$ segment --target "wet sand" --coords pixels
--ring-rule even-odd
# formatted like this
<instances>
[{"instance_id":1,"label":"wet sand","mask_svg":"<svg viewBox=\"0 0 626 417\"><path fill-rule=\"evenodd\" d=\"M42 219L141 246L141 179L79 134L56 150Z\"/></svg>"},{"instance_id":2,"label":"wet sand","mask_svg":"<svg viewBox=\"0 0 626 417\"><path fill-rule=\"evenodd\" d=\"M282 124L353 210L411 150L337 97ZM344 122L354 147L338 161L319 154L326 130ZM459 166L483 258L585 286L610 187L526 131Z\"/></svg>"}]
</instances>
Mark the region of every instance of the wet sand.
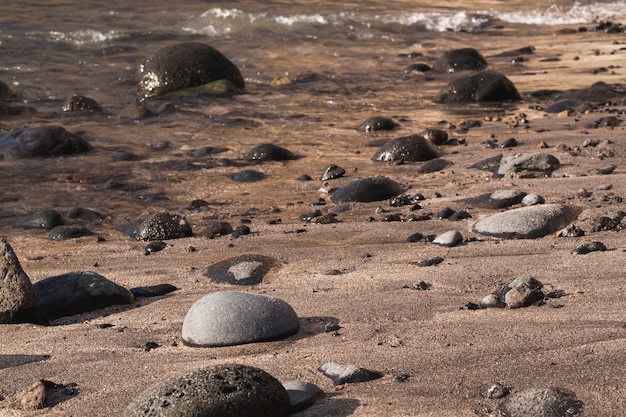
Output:
<instances>
[{"instance_id":1,"label":"wet sand","mask_svg":"<svg viewBox=\"0 0 626 417\"><path fill-rule=\"evenodd\" d=\"M292 114L295 126L260 130L271 135L257 137L254 128L244 128L224 156L240 156L255 143L290 137L290 150L307 157L290 162L265 164L258 168L271 178L254 184L236 184L227 177L236 167L219 167L197 173L157 170L151 165L196 148L222 132L218 126L209 132L185 130L186 115L167 116L158 123L148 120L140 127L148 145L171 139L178 148L168 153L151 152L139 165L124 165L133 181L150 183L149 194L164 190L170 200L145 203L142 212L128 212L126 198L136 199L138 191L103 196L101 207L109 219L96 231L107 239L97 244L92 237L52 243L44 232L22 230L7 222L32 209L31 202L20 203L20 186L10 189L10 209L3 210L3 236L10 242L32 281L71 271L92 270L125 287L170 283L181 289L167 296L140 300L130 308L120 307L60 320L50 327L27 324L1 325L0 370L3 382L0 395L6 399L39 378L76 386L79 394L48 409L21 413L0 409L0 415L91 416L118 415L135 396L157 381L211 364L234 362L258 366L281 380L302 379L316 383L327 395L301 416L487 416L499 403L479 396L492 380L516 390L553 386L572 390L584 404L584 416L620 416L626 411L626 390L621 365L626 362L625 337L624 231L588 232L596 215L625 208L614 196L626 197L626 149L622 127L590 129L584 126L609 114L602 110L562 118L527 108L534 103L525 96L523 104L505 108L410 109L405 100L384 109L369 106L354 114L354 124L333 119L326 113L319 129L315 125L316 102L298 103ZM299 334L281 341L208 349L185 347L181 340L181 324L190 305L208 292L238 290L273 295L289 303L302 319ZM499 66L523 94L543 88L565 89L589 87L593 82L623 83L623 51L604 34L589 34L585 36L544 38L533 43L539 53L524 68ZM517 189L542 195L547 201L571 204L584 208L576 223L587 232L586 237L497 240L471 233L472 224L494 211L472 208L461 200L502 189ZM314 210L310 203L330 196L319 190L371 175L385 175L401 183L410 195L421 192L426 198L419 213L436 213L446 206L469 211L473 218L462 221L381 222L376 207L407 215L407 208L391 208L386 202L351 204L342 211L330 203L321 210L338 211L336 224L303 224L297 216ZM439 173L417 174L418 163L394 166L371 162L370 141L418 132L442 119L452 122L479 118L483 125L451 136L466 139L466 145L444 148L444 158L454 163ZM169 241L166 250L145 257L144 245L118 230L148 213L164 210L183 213L197 233L215 216L238 225L241 218L251 219L252 234L238 239L194 237ZM534 151L542 140L550 146L544 150L560 159L563 177L491 179L491 173L467 168L481 159L510 151L484 148L491 134L501 141L514 136L521 144L511 152ZM118 165L90 167L89 158L71 157L62 164L57 160L37 161L38 173L58 193L42 196L41 206L70 207L92 202L97 184L51 180L67 173L96 172L111 178L125 170ZM197 270L214 262L242 254L265 254L283 262L260 284L249 288L206 283ZM465 307L521 275L533 275L550 290L563 290L566 295L540 306L517 309L470 310ZM354 364L385 373L380 380L336 387L316 369L328 361ZM402 127L391 133L368 135L353 130L359 122L372 115L403 116ZM411 233L435 234L457 228L469 242L449 249L423 242L405 243ZM330 162L346 168L346 178L321 183L295 180L303 172L317 179ZM571 250L588 241L602 241L610 250L572 256ZM581 146L585 139L599 140L600 146L583 149L578 157L558 150L556 145ZM49 355L49 359L13 366L8 355ZM185 211L186 204L197 197L212 202L208 211ZM107 150L108 143L85 122L81 127L95 136L93 144ZM434 255L445 258L438 266L420 267L415 263ZM323 331L325 323L336 319L342 327L336 336ZM528 128L512 126L512 121L523 111L530 121ZM29 167L30 161L3 161L7 170ZM598 167L617 165L612 175L597 175ZM234 105L247 117L254 118L243 110L248 99L243 96ZM420 280L433 285L426 292L411 288ZM416 80L404 79L391 93L416 84ZM427 85L429 93L447 83L443 78ZM581 187L593 192L590 198L575 197ZM540 62L541 57L560 56L561 62ZM146 353L145 343L154 342L162 346ZM593 74L593 69L614 65L607 73ZM280 92L267 100L283 100L290 92ZM493 52L508 49L494 38ZM609 192L595 189L605 182L614 186ZM205 111L220 114L225 103ZM489 114L501 116L501 121L484 121ZM111 127L111 135L133 126ZM371 99L373 104L383 93L379 89ZM395 380L400 375L409 375L405 383ZM304 121L296 115L309 108Z\"/></svg>"}]
</instances>

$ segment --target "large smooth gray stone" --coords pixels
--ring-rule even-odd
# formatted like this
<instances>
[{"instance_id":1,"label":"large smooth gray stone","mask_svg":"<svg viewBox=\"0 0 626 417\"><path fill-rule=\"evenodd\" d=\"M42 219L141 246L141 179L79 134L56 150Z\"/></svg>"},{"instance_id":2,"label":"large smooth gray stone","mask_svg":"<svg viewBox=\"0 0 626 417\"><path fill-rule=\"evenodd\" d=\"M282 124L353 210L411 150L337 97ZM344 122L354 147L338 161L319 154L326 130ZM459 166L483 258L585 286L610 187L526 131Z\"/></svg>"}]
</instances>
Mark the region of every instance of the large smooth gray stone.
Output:
<instances>
[{"instance_id":1,"label":"large smooth gray stone","mask_svg":"<svg viewBox=\"0 0 626 417\"><path fill-rule=\"evenodd\" d=\"M291 306L279 299L253 293L223 291L210 294L203 297L194 303L187 313L182 326L182 339L187 346L206 347L225 346L282 339L296 333L299 329L299 321L297 315Z\"/></svg>"},{"instance_id":2,"label":"large smooth gray stone","mask_svg":"<svg viewBox=\"0 0 626 417\"><path fill-rule=\"evenodd\" d=\"M120 417L287 417L290 412L290 401L286 390L276 378L261 369L245 365L235 364L223 364L205 368L164 381L146 390L132 401L122 413Z\"/></svg>"},{"instance_id":3,"label":"large smooth gray stone","mask_svg":"<svg viewBox=\"0 0 626 417\"><path fill-rule=\"evenodd\" d=\"M527 152L525 153L511 154L503 156L500 162L500 167L498 168L497 175L504 175L508 173L513 173L521 171L530 171L551 172L559 168L560 162L557 158L550 154L538 152Z\"/></svg>"},{"instance_id":4,"label":"large smooth gray stone","mask_svg":"<svg viewBox=\"0 0 626 417\"><path fill-rule=\"evenodd\" d=\"M18 259L9 243L4 238L0 238L0 323L11 323L25 319L36 308L36 298L33 286L28 276L23 270Z\"/></svg>"},{"instance_id":5,"label":"large smooth gray stone","mask_svg":"<svg viewBox=\"0 0 626 417\"><path fill-rule=\"evenodd\" d=\"M496 214L481 220L474 225L473 230L478 233L485 235L503 238L510 238L526 239L542 237L551 233L554 233L564 226L576 219L580 211L577 207L562 205L564 204L546 204L542 205L523 207Z\"/></svg>"}]
</instances>

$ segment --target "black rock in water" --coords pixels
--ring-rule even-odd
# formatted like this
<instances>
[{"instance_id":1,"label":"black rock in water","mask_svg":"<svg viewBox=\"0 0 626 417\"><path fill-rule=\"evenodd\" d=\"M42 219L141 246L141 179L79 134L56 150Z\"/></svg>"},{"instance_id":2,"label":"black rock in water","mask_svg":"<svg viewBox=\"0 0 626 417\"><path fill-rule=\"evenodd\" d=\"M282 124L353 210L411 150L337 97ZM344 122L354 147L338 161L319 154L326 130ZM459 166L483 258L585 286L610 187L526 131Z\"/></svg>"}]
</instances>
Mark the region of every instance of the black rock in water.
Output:
<instances>
[{"instance_id":1,"label":"black rock in water","mask_svg":"<svg viewBox=\"0 0 626 417\"><path fill-rule=\"evenodd\" d=\"M392 119L384 117L375 116L368 119L361 123L357 128L358 131L371 132L382 130L391 130L396 129L397 125Z\"/></svg>"},{"instance_id":2,"label":"black rock in water","mask_svg":"<svg viewBox=\"0 0 626 417\"><path fill-rule=\"evenodd\" d=\"M60 241L78 238L86 236L94 235L94 233L88 229L84 227L70 226L55 226L50 232L50 239Z\"/></svg>"},{"instance_id":3,"label":"black rock in water","mask_svg":"<svg viewBox=\"0 0 626 417\"><path fill-rule=\"evenodd\" d=\"M15 224L18 226L28 228L34 228L39 229L50 230L57 226L65 224L64 216L59 212L55 210L42 210L20 220Z\"/></svg>"},{"instance_id":4,"label":"black rock in water","mask_svg":"<svg viewBox=\"0 0 626 417\"><path fill-rule=\"evenodd\" d=\"M154 52L140 67L138 86L138 93L141 98L148 98L160 96L179 90L199 86L220 80L228 80L238 88L245 89L245 83L240 71L232 62L216 49L208 45L195 42L187 42L164 47Z\"/></svg>"},{"instance_id":5,"label":"black rock in water","mask_svg":"<svg viewBox=\"0 0 626 417\"><path fill-rule=\"evenodd\" d=\"M167 294L172 292L178 290L178 288L171 284L158 284L151 286L144 286L131 288L130 291L135 297L154 297Z\"/></svg>"},{"instance_id":6,"label":"black rock in water","mask_svg":"<svg viewBox=\"0 0 626 417\"><path fill-rule=\"evenodd\" d=\"M385 177L379 176L374 177L358 179L339 188L332 194L331 201L336 204L347 202L369 202L386 200L401 193L402 189L398 183Z\"/></svg>"},{"instance_id":7,"label":"black rock in water","mask_svg":"<svg viewBox=\"0 0 626 417\"><path fill-rule=\"evenodd\" d=\"M273 144L268 143L264 144L261 144L254 147L248 152L247 157L248 162L259 162L276 161L291 160L295 159L295 155L290 151L284 148Z\"/></svg>"},{"instance_id":8,"label":"black rock in water","mask_svg":"<svg viewBox=\"0 0 626 417\"><path fill-rule=\"evenodd\" d=\"M457 79L441 90L434 102L447 104L456 103L487 102L516 100L520 100L521 96L513 83L506 76L494 71L484 71L480 73L470 76Z\"/></svg>"},{"instance_id":9,"label":"black rock in water","mask_svg":"<svg viewBox=\"0 0 626 417\"><path fill-rule=\"evenodd\" d=\"M201 236L211 239L218 237L227 235L233 233L233 227L228 222L222 221L216 221L209 224L203 231L198 234Z\"/></svg>"},{"instance_id":10,"label":"black rock in water","mask_svg":"<svg viewBox=\"0 0 626 417\"><path fill-rule=\"evenodd\" d=\"M243 255L218 262L202 270L202 275L214 282L236 285L250 285L262 283L263 278L276 263L276 259L261 255Z\"/></svg>"},{"instance_id":11,"label":"black rock in water","mask_svg":"<svg viewBox=\"0 0 626 417\"><path fill-rule=\"evenodd\" d=\"M232 175L232 179L237 182L247 183L260 181L265 179L265 175L257 171L253 170L244 170L239 172Z\"/></svg>"},{"instance_id":12,"label":"black rock in water","mask_svg":"<svg viewBox=\"0 0 626 417\"><path fill-rule=\"evenodd\" d=\"M193 236L192 230L190 224L182 217L178 215L174 215L167 213L158 213L143 221L135 230L136 239L145 241L174 239Z\"/></svg>"},{"instance_id":13,"label":"black rock in water","mask_svg":"<svg viewBox=\"0 0 626 417\"><path fill-rule=\"evenodd\" d=\"M0 154L6 159L19 159L39 157L55 157L86 152L91 150L92 146L84 139L78 135L67 131L62 127L46 127L42 128L26 130L8 133L0 137Z\"/></svg>"},{"instance_id":14,"label":"black rock in water","mask_svg":"<svg viewBox=\"0 0 626 417\"><path fill-rule=\"evenodd\" d=\"M447 73L450 72L454 72L464 70L479 70L483 69L487 66L487 62L483 56L474 48L462 48L445 52L436 62L433 68L434 71Z\"/></svg>"},{"instance_id":15,"label":"black rock in water","mask_svg":"<svg viewBox=\"0 0 626 417\"><path fill-rule=\"evenodd\" d=\"M438 157L439 153L435 147L427 140L423 136L417 135L411 135L391 140L382 145L372 158L372 160L377 161L389 162L408 161L412 162L419 161L427 161Z\"/></svg>"},{"instance_id":16,"label":"black rock in water","mask_svg":"<svg viewBox=\"0 0 626 417\"><path fill-rule=\"evenodd\" d=\"M62 110L66 112L91 111L96 112L102 110L99 104L94 100L88 97L83 96L79 95L75 95L67 99L63 105Z\"/></svg>"}]
</instances>

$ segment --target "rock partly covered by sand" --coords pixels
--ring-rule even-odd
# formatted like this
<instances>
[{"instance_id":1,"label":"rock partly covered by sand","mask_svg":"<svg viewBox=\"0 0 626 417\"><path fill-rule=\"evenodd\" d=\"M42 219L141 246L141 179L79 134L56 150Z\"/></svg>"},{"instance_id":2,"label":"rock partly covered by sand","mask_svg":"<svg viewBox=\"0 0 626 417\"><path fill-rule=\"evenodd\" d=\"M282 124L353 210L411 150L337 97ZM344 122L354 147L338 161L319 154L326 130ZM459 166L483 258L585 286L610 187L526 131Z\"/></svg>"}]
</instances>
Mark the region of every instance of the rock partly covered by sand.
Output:
<instances>
[{"instance_id":1,"label":"rock partly covered by sand","mask_svg":"<svg viewBox=\"0 0 626 417\"><path fill-rule=\"evenodd\" d=\"M278 380L263 370L251 366L235 364L223 364L205 368L164 381L146 390L132 401L121 414L122 417L164 417L187 416L220 417L240 417L244 416L267 417L287 417L290 413L290 401L286 390Z\"/></svg>"},{"instance_id":2,"label":"rock partly covered by sand","mask_svg":"<svg viewBox=\"0 0 626 417\"><path fill-rule=\"evenodd\" d=\"M207 267L202 270L202 275L214 282L236 285L250 285L262 283L263 278L277 262L275 259L266 256L250 254L227 259L216 263Z\"/></svg>"},{"instance_id":3,"label":"rock partly covered by sand","mask_svg":"<svg viewBox=\"0 0 626 417\"><path fill-rule=\"evenodd\" d=\"M295 334L299 329L299 321L297 315L291 306L282 300L258 294L225 291L210 294L203 297L194 303L188 311L185 317L182 328L182 338L184 343L191 346L203 347L226 346L257 342L276 340Z\"/></svg>"},{"instance_id":4,"label":"rock partly covered by sand","mask_svg":"<svg viewBox=\"0 0 626 417\"><path fill-rule=\"evenodd\" d=\"M496 416L501 417L513 417L517 416L532 417L560 417L575 416L582 412L583 406L582 402L578 401L574 393L560 388L530 388L510 395L507 399L498 406Z\"/></svg>"},{"instance_id":5,"label":"rock partly covered by sand","mask_svg":"<svg viewBox=\"0 0 626 417\"><path fill-rule=\"evenodd\" d=\"M28 275L24 272L18 259L9 243L4 238L0 238L0 323L11 323L18 321L32 313L36 306L36 298L34 289Z\"/></svg>"}]
</instances>

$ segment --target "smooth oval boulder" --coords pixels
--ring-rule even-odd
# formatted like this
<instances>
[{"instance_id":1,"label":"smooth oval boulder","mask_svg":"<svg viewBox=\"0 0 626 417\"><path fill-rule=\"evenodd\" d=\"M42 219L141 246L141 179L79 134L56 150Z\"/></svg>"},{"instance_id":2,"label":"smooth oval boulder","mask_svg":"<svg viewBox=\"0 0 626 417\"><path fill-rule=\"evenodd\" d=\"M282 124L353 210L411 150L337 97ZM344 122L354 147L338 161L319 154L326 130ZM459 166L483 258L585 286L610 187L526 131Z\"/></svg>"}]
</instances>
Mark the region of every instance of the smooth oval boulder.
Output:
<instances>
[{"instance_id":1,"label":"smooth oval boulder","mask_svg":"<svg viewBox=\"0 0 626 417\"><path fill-rule=\"evenodd\" d=\"M222 364L204 368L166 380L147 389L133 400L122 413L120 417L287 417L290 413L290 401L286 390L278 380L268 373L258 368L239 364Z\"/></svg>"},{"instance_id":2,"label":"smooth oval boulder","mask_svg":"<svg viewBox=\"0 0 626 417\"><path fill-rule=\"evenodd\" d=\"M398 195L402 192L401 186L394 181L382 176L373 177L358 179L339 188L332 194L331 201L336 204L347 202L369 202L385 200Z\"/></svg>"},{"instance_id":3,"label":"smooth oval boulder","mask_svg":"<svg viewBox=\"0 0 626 417\"><path fill-rule=\"evenodd\" d=\"M583 409L583 405L581 401L577 400L575 394L569 391L558 388L530 388L510 395L507 399L498 406L497 410L500 417L515 417L519 416L528 417L570 417L581 413Z\"/></svg>"},{"instance_id":4,"label":"smooth oval boulder","mask_svg":"<svg viewBox=\"0 0 626 417\"><path fill-rule=\"evenodd\" d=\"M36 297L34 289L29 277L23 270L19 261L10 244L4 238L0 238L0 323L12 323L27 320L33 312L36 306Z\"/></svg>"},{"instance_id":5,"label":"smooth oval boulder","mask_svg":"<svg viewBox=\"0 0 626 417\"><path fill-rule=\"evenodd\" d=\"M131 304L134 300L133 294L125 288L94 272L71 272L64 274L44 279L33 284L37 300L36 316L38 321L45 322L58 318L87 312L114 305Z\"/></svg>"},{"instance_id":6,"label":"smooth oval boulder","mask_svg":"<svg viewBox=\"0 0 626 417\"><path fill-rule=\"evenodd\" d=\"M375 161L392 162L403 161L413 162L430 160L439 157L439 152L425 137L418 135L411 135L394 139L387 142L379 148L372 158Z\"/></svg>"},{"instance_id":7,"label":"smooth oval boulder","mask_svg":"<svg viewBox=\"0 0 626 417\"><path fill-rule=\"evenodd\" d=\"M200 347L210 347L235 345L258 342L277 340L293 335L299 330L299 321L297 315L291 306L282 300L258 294L225 291L208 294L194 303L186 314L182 328L182 338L184 343L189 346Z\"/></svg>"},{"instance_id":8,"label":"smooth oval boulder","mask_svg":"<svg viewBox=\"0 0 626 417\"><path fill-rule=\"evenodd\" d=\"M158 213L149 217L139 224L135 230L135 236L137 240L149 241L158 240L166 240L193 236L193 234L191 226L186 219L178 215L174 215L169 213Z\"/></svg>"},{"instance_id":9,"label":"smooth oval boulder","mask_svg":"<svg viewBox=\"0 0 626 417\"><path fill-rule=\"evenodd\" d=\"M459 103L484 102L511 101L516 101L522 99L514 84L505 76L495 71L483 71L483 72L470 76L457 79L441 90L435 99L435 102L448 104Z\"/></svg>"},{"instance_id":10,"label":"smooth oval boulder","mask_svg":"<svg viewBox=\"0 0 626 417\"><path fill-rule=\"evenodd\" d=\"M539 205L523 207L510 210L490 216L481 220L475 224L473 228L474 232L489 236L504 238L509 238L528 239L542 237L555 232L576 219L581 210L576 207L559 204L545 204Z\"/></svg>"},{"instance_id":11,"label":"smooth oval boulder","mask_svg":"<svg viewBox=\"0 0 626 417\"><path fill-rule=\"evenodd\" d=\"M483 56L474 48L462 48L458 49L447 51L437 60L433 68L434 71L439 72L454 72L462 70L479 70L483 69L487 66L487 62Z\"/></svg>"},{"instance_id":12,"label":"smooth oval boulder","mask_svg":"<svg viewBox=\"0 0 626 417\"><path fill-rule=\"evenodd\" d=\"M42 157L56 157L73 154L82 153L90 151L92 147L85 139L58 126L59 127L47 127L20 131L8 133L0 137L0 154L6 159L20 159Z\"/></svg>"},{"instance_id":13,"label":"smooth oval boulder","mask_svg":"<svg viewBox=\"0 0 626 417\"><path fill-rule=\"evenodd\" d=\"M16 222L16 225L21 227L28 228L51 230L56 227L65 223L65 219L61 213L55 210L41 210Z\"/></svg>"},{"instance_id":14,"label":"smooth oval boulder","mask_svg":"<svg viewBox=\"0 0 626 417\"><path fill-rule=\"evenodd\" d=\"M527 152L521 153L510 154L502 156L498 170L496 174L502 176L510 173L514 173L522 171L535 171L547 173L557 170L560 166L560 161L554 156L550 154L538 152Z\"/></svg>"},{"instance_id":15,"label":"smooth oval boulder","mask_svg":"<svg viewBox=\"0 0 626 417\"><path fill-rule=\"evenodd\" d=\"M216 49L206 44L194 42L188 42L167 46L156 51L141 65L139 72L138 93L141 98L148 98L162 96L177 90L198 86L220 80L228 80L238 88L245 89L245 83L240 71L232 62Z\"/></svg>"},{"instance_id":16,"label":"smooth oval boulder","mask_svg":"<svg viewBox=\"0 0 626 417\"><path fill-rule=\"evenodd\" d=\"M202 270L202 275L214 282L236 285L252 285L261 283L264 277L271 268L276 263L276 259L261 255L243 255L218 262Z\"/></svg>"},{"instance_id":17,"label":"smooth oval boulder","mask_svg":"<svg viewBox=\"0 0 626 417\"><path fill-rule=\"evenodd\" d=\"M247 161L257 163L262 162L291 160L295 159L295 155L289 150L274 144L269 143L265 143L254 146L248 153L247 156Z\"/></svg>"}]
</instances>

